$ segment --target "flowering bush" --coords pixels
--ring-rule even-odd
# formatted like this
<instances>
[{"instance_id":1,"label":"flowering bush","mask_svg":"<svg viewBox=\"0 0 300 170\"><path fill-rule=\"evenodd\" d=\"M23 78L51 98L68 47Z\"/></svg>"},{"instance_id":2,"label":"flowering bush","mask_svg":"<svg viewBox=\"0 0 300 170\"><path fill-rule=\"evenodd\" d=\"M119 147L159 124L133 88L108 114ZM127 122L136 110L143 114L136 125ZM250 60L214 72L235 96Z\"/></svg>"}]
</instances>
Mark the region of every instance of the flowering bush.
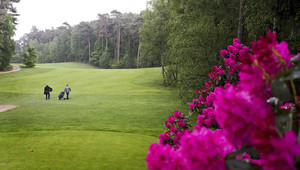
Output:
<instances>
[{"instance_id":1,"label":"flowering bush","mask_svg":"<svg viewBox=\"0 0 300 170\"><path fill-rule=\"evenodd\" d=\"M203 88L197 90L199 97L198 99L194 99L192 103L191 102L189 106L191 111L199 114L198 117L197 126L194 127L194 129L199 129L203 127L214 129L220 129L218 122L216 120L214 103L215 99L215 94L214 89L221 86L227 88L231 85L235 85L238 81L238 65L239 61L238 59L240 55L239 53L244 49L250 49L247 47L242 45L239 40L235 38L233 41L233 45L228 46L228 50L221 50L221 55L224 60L224 65L219 67L214 65L214 71L208 73L210 80L206 82ZM224 66L224 71L223 69Z\"/></svg>"},{"instance_id":2,"label":"flowering bush","mask_svg":"<svg viewBox=\"0 0 300 170\"><path fill-rule=\"evenodd\" d=\"M193 132L189 131L186 125L188 117L185 117L178 111L166 121L166 127L170 130L160 136L160 144L151 144L146 160L148 168L153 169L248 169L261 167L265 169L295 169L300 168L300 146L296 139L299 132L298 117L300 109L299 101L300 91L300 55L292 56L289 51L287 42L278 43L276 33L269 31L266 37L260 37L258 41L252 43L252 54L248 47L242 45L238 39L233 39L233 45L228 46L227 50L221 50L221 55L224 59L224 68L215 66L213 71L207 74L211 78L204 87L198 90L199 98L194 100L190 105L190 109L199 116ZM161 165L156 167L153 165Z\"/></svg>"},{"instance_id":3,"label":"flowering bush","mask_svg":"<svg viewBox=\"0 0 300 170\"><path fill-rule=\"evenodd\" d=\"M180 146L179 142L181 138L184 134L188 134L190 132L188 128L191 126L189 120L188 122L188 117L190 116L185 116L180 112L178 110L174 112L174 115L170 116L166 122L165 120L165 126L167 127L168 131L164 133L160 134L160 144L164 145L167 144L168 144L176 148L179 148Z\"/></svg>"}]
</instances>

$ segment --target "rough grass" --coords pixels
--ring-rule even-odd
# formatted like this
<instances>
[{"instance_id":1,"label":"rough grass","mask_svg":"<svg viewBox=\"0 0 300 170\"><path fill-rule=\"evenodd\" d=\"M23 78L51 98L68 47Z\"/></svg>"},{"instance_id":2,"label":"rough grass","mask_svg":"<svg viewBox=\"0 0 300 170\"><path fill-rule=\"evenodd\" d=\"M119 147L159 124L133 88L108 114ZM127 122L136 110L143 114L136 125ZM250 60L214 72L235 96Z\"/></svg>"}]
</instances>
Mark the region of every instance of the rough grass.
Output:
<instances>
[{"instance_id":1,"label":"rough grass","mask_svg":"<svg viewBox=\"0 0 300 170\"><path fill-rule=\"evenodd\" d=\"M18 72L0 75L0 104L17 104L18 108L0 113L0 169L146 169L145 157L152 142L158 142L158 137L160 133L165 131L164 122L174 111L178 109L183 112L187 113L188 106L184 105L177 99L175 90L161 86L161 68L112 70L96 69L88 65L75 63L59 63L57 64L40 64L31 69L25 68ZM58 96L68 82L71 88L70 100L58 100ZM54 89L49 100L45 100L43 89L46 83Z\"/></svg>"}]
</instances>

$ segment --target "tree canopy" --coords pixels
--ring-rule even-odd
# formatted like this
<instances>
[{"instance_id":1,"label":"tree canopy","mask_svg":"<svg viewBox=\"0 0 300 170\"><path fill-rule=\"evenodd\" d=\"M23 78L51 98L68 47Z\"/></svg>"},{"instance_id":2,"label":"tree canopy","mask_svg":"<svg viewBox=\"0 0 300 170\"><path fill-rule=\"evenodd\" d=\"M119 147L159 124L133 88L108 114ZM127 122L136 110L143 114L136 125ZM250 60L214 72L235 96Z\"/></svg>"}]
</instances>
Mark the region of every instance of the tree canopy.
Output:
<instances>
[{"instance_id":1,"label":"tree canopy","mask_svg":"<svg viewBox=\"0 0 300 170\"><path fill-rule=\"evenodd\" d=\"M12 37L14 36L15 24L17 24L17 20L16 16L18 16L16 9L16 8L13 7L13 3L17 3L20 1L18 0L1 0L0 7L0 33L1 31L0 38L0 71L5 70L8 68L11 59L15 51L15 43Z\"/></svg>"},{"instance_id":2,"label":"tree canopy","mask_svg":"<svg viewBox=\"0 0 300 170\"><path fill-rule=\"evenodd\" d=\"M38 62L80 62L89 63L102 68L129 68L152 67L162 67L163 84L177 86L179 90L179 96L188 101L192 99L195 90L201 86L207 81L207 74L214 65L219 65L222 60L219 51L226 48L227 44L231 43L232 39L238 37L243 45L249 46L252 41L256 40L259 35L266 35L267 30L271 29L277 32L279 41L284 40L288 42L292 53L296 53L300 40L300 2L296 0L273 0L269 1L255 0L148 0L147 9L138 14L128 13L122 13L116 10L103 14L98 14L98 19L90 22L82 22L78 25L70 26L67 22L57 28L43 30L33 27L30 33L26 34L17 41L17 51L25 51L25 47L29 44L38 50L40 54ZM17 53L12 61L21 61Z\"/></svg>"}]
</instances>

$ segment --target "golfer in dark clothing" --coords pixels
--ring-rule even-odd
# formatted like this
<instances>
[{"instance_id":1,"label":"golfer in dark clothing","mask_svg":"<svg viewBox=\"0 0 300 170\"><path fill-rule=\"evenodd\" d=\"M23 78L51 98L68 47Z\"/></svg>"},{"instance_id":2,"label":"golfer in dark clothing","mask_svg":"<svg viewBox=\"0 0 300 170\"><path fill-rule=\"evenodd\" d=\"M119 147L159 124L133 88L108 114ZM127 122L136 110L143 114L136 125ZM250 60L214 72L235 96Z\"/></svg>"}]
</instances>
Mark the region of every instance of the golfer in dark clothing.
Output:
<instances>
[{"instance_id":1,"label":"golfer in dark clothing","mask_svg":"<svg viewBox=\"0 0 300 170\"><path fill-rule=\"evenodd\" d=\"M44 89L44 93L46 96L46 100L49 99L50 99L50 91L51 93L53 89L47 85L46 86Z\"/></svg>"}]
</instances>

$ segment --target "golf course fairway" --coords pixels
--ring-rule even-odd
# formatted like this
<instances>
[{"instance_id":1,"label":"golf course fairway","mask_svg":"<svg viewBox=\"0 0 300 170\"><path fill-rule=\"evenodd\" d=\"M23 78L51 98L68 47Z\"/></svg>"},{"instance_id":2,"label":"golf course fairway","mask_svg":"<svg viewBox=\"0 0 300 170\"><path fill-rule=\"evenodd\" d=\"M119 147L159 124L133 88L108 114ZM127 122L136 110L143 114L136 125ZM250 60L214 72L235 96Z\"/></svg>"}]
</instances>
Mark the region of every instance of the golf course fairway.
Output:
<instances>
[{"instance_id":1,"label":"golf course fairway","mask_svg":"<svg viewBox=\"0 0 300 170\"><path fill-rule=\"evenodd\" d=\"M186 114L188 110L187 105L182 104L176 96L176 90L162 86L161 68L131 69L97 69L89 65L76 63L57 63L53 64L39 64L33 68L24 68L17 72L0 75L0 105L16 105L17 107L0 113L0 169L131 169L147 169L145 158L148 152L148 147L154 142L158 142L160 133L165 132L164 122L176 109ZM63 90L67 83L71 89L69 100L58 100L59 93ZM46 100L43 91L46 84L53 88L50 100Z\"/></svg>"}]
</instances>

